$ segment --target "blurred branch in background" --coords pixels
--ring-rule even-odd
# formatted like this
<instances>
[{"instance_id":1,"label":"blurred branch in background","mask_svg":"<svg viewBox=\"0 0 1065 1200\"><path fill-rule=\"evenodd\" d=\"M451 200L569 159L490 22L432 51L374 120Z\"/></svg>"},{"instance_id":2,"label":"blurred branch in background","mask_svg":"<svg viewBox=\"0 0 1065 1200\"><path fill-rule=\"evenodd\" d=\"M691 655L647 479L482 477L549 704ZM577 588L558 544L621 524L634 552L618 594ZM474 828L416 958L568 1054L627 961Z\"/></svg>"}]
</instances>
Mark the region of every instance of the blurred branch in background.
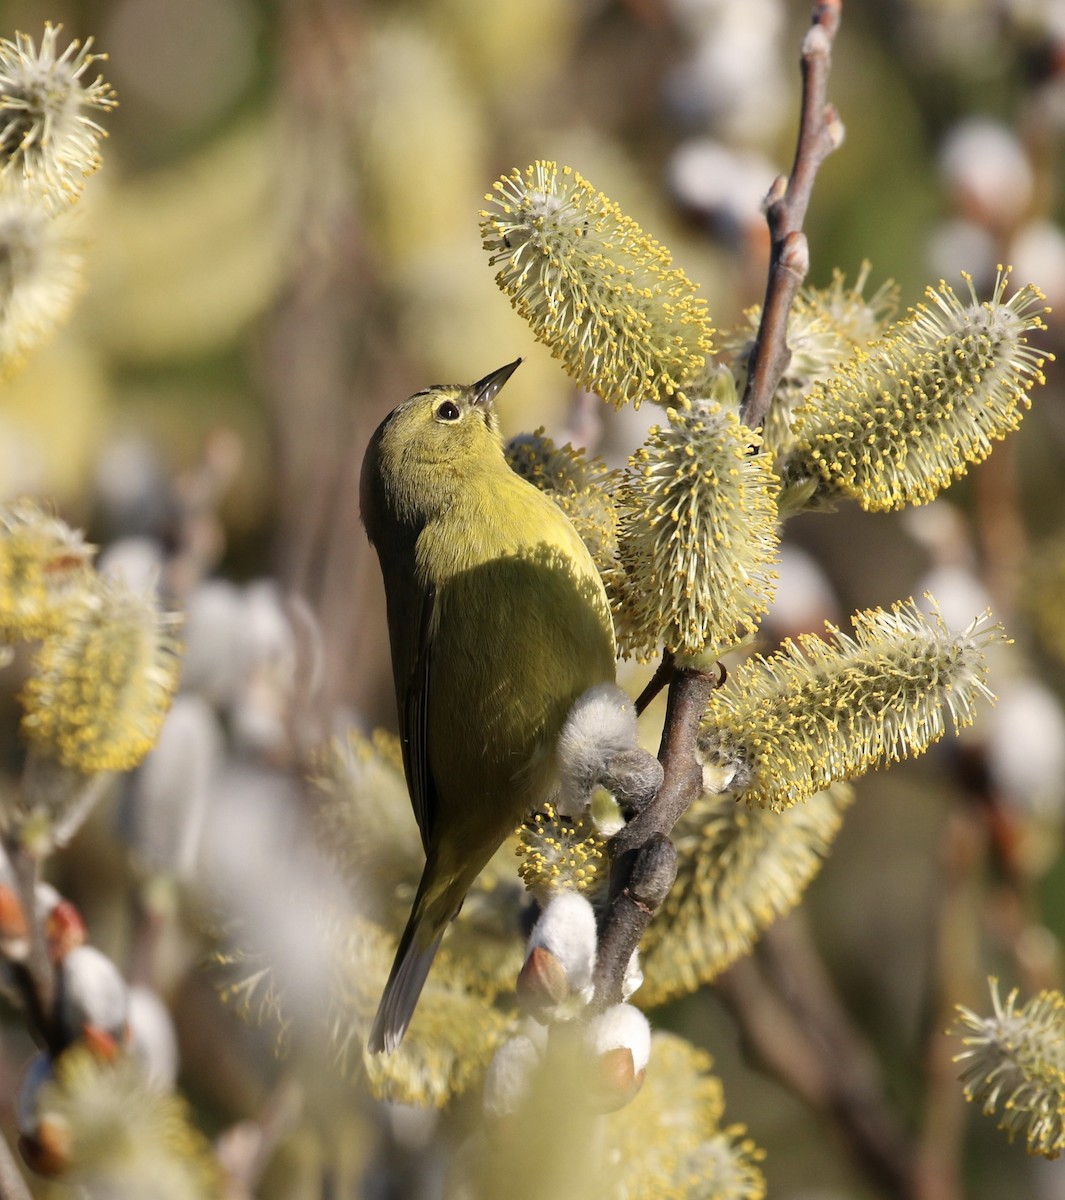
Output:
<instances>
[{"instance_id":1,"label":"blurred branch in background","mask_svg":"<svg viewBox=\"0 0 1065 1200\"><path fill-rule=\"evenodd\" d=\"M373 399L389 386L387 309L366 243L358 160L361 126L365 119L358 106L358 82L367 54L365 20L351 5L318 0L310 4L292 3L284 11L281 44L283 142L299 155L295 168L285 174L282 200L293 241L286 262L288 273L263 339L263 378L274 414L279 496L296 502L281 504L277 543L285 586L310 600L331 651L317 721L306 731L312 740L327 728L326 714L349 690L352 679L373 679L384 666L363 623L352 616L365 610L370 600L365 541L358 519L358 477L362 448L375 422ZM373 702L372 691L357 696L361 703Z\"/></svg>"}]
</instances>

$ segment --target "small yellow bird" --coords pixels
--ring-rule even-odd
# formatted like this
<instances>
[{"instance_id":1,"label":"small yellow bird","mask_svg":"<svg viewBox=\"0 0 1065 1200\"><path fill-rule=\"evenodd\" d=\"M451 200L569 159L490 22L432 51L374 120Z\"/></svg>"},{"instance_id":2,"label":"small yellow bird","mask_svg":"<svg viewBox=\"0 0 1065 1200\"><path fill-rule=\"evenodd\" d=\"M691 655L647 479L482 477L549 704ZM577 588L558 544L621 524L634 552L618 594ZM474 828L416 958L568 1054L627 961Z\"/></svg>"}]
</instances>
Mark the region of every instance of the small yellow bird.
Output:
<instances>
[{"instance_id":1,"label":"small yellow bird","mask_svg":"<svg viewBox=\"0 0 1065 1200\"><path fill-rule=\"evenodd\" d=\"M363 465L360 489L362 520L380 561L385 587L393 670L406 778L426 857L425 867L370 1036L370 1049L391 1052L404 1036L441 938L477 874L529 810L549 797L556 780L555 742L573 702L590 687L615 678L615 643L609 607L599 574L581 538L553 501L509 469L492 401L522 360L518 359L469 386L441 385L417 393L391 413L373 434Z\"/></svg>"}]
</instances>

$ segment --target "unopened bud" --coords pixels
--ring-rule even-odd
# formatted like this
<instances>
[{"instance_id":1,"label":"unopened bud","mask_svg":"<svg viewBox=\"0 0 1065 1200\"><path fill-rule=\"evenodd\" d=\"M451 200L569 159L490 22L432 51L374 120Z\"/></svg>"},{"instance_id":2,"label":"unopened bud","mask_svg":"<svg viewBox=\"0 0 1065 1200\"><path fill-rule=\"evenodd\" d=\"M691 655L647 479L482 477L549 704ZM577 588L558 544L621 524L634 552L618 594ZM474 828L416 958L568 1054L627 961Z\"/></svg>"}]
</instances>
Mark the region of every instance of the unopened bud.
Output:
<instances>
[{"instance_id":1,"label":"unopened bud","mask_svg":"<svg viewBox=\"0 0 1065 1200\"><path fill-rule=\"evenodd\" d=\"M35 888L35 901L38 919L43 925L49 956L53 964L58 964L71 951L84 944L87 938L87 931L79 910L50 884L40 883Z\"/></svg>"},{"instance_id":2,"label":"unopened bud","mask_svg":"<svg viewBox=\"0 0 1065 1200\"><path fill-rule=\"evenodd\" d=\"M127 985L116 967L109 958L91 946L83 945L72 950L62 959L58 976L58 1009L63 1033L69 1041L84 1040L99 1057L110 1058L127 1039L128 1005L129 1001Z\"/></svg>"},{"instance_id":3,"label":"unopened bud","mask_svg":"<svg viewBox=\"0 0 1065 1200\"><path fill-rule=\"evenodd\" d=\"M651 1032L647 1018L635 1007L627 1004L618 1004L604 1011L590 1023L585 1035L586 1044L594 1058L593 1082L590 1092L590 1104L599 1112L615 1111L631 1101L642 1087L650 1052Z\"/></svg>"},{"instance_id":4,"label":"unopened bud","mask_svg":"<svg viewBox=\"0 0 1065 1200\"><path fill-rule=\"evenodd\" d=\"M551 898L541 913L530 936L528 957L519 977L518 991L526 1011L540 1020L565 1020L575 1015L591 998L597 939L597 928L594 910L584 896L576 892L561 891Z\"/></svg>"},{"instance_id":5,"label":"unopened bud","mask_svg":"<svg viewBox=\"0 0 1065 1200\"><path fill-rule=\"evenodd\" d=\"M37 1174L47 1177L54 1177L63 1174L70 1166L72 1151L72 1136L68 1123L58 1115L50 1114L40 1118L36 1132L33 1136L20 1135L18 1144L20 1153L27 1166Z\"/></svg>"},{"instance_id":6,"label":"unopened bud","mask_svg":"<svg viewBox=\"0 0 1065 1200\"><path fill-rule=\"evenodd\" d=\"M531 949L518 977L516 987L517 996L523 1010L528 1014L544 1020L549 1019L549 1012L568 998L570 991L563 966L551 952L541 945Z\"/></svg>"}]
</instances>

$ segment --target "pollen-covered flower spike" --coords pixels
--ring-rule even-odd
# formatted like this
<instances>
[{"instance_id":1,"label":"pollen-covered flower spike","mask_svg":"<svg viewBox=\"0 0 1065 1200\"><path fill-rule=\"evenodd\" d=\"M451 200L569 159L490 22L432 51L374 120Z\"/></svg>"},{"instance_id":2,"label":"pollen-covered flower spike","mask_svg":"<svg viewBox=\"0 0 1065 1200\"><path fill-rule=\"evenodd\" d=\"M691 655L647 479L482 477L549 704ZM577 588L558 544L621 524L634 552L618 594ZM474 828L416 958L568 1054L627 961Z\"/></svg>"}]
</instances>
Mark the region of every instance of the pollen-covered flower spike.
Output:
<instances>
[{"instance_id":1,"label":"pollen-covered flower spike","mask_svg":"<svg viewBox=\"0 0 1065 1200\"><path fill-rule=\"evenodd\" d=\"M95 117L113 108L117 103L112 88L99 76L91 83L84 78L90 66L107 56L91 53L92 39L71 41L61 53L56 43L62 27L46 22L39 50L30 36L18 32L13 40L0 38L0 158L4 175L16 174L20 181L54 207L78 197L87 178L100 166L99 140L107 134Z\"/></svg>"},{"instance_id":2,"label":"pollen-covered flower spike","mask_svg":"<svg viewBox=\"0 0 1065 1200\"><path fill-rule=\"evenodd\" d=\"M70 215L61 213L51 217L32 197L16 191L2 190L0 194L0 379L9 375L21 365L28 354L52 336L65 319L82 286L82 256L70 226Z\"/></svg>"},{"instance_id":3,"label":"pollen-covered flower spike","mask_svg":"<svg viewBox=\"0 0 1065 1200\"><path fill-rule=\"evenodd\" d=\"M949 631L936 609L928 616L911 599L890 608L865 610L853 616L853 637L829 623L827 641L810 634L787 640L775 654L748 659L711 695L698 745L704 758L704 785L709 791L730 793L749 804L783 809L836 782L853 778L893 760L919 754L946 733L948 715L956 730L973 722L977 698L992 698L986 684L985 648L1004 637L987 612L958 634Z\"/></svg>"},{"instance_id":4,"label":"pollen-covered flower spike","mask_svg":"<svg viewBox=\"0 0 1065 1200\"><path fill-rule=\"evenodd\" d=\"M80 534L61 520L49 515L31 501L21 500L0 507L0 629L11 638L36 639L54 631L62 621L66 606L88 585L90 562L96 549L85 543Z\"/></svg>"},{"instance_id":5,"label":"pollen-covered flower spike","mask_svg":"<svg viewBox=\"0 0 1065 1200\"><path fill-rule=\"evenodd\" d=\"M585 543L602 575L612 568L616 551L618 516L612 497L619 473L609 470L600 458L588 458L584 451L567 444L557 445L546 435L542 427L533 433L517 435L507 442L505 451L508 463L515 472L551 497L567 516Z\"/></svg>"},{"instance_id":6,"label":"pollen-covered flower spike","mask_svg":"<svg viewBox=\"0 0 1065 1200\"><path fill-rule=\"evenodd\" d=\"M727 1123L722 1083L712 1072L713 1062L708 1055L677 1035L656 1031L652 1038L650 1059L644 1086L632 1103L605 1119L611 1146L621 1149L616 1158L621 1195L629 1196L702 1198L712 1200L765 1200L766 1184L758 1165L765 1155L747 1135L743 1126Z\"/></svg>"},{"instance_id":7,"label":"pollen-covered flower spike","mask_svg":"<svg viewBox=\"0 0 1065 1200\"><path fill-rule=\"evenodd\" d=\"M1045 297L1030 284L1004 299L1010 272L1000 270L991 298L981 304L967 275L968 297L959 298L945 282L926 293L926 301L883 337L841 364L830 378L815 386L794 416L794 452L780 465L785 487L783 507L821 506L843 497L853 498L867 510L882 511L925 502L990 454L994 443L1019 426L1032 387L1044 381L1042 366L1048 356L1029 345L1028 334L1044 329Z\"/></svg>"},{"instance_id":8,"label":"pollen-covered flower spike","mask_svg":"<svg viewBox=\"0 0 1065 1200\"><path fill-rule=\"evenodd\" d=\"M180 1097L154 1089L145 1079L138 1063L125 1054L112 1062L101 1061L80 1046L73 1046L47 1067L33 1097L27 1099L27 1120L35 1126L34 1136L22 1146L25 1158L39 1170L35 1154L42 1129L55 1132L61 1153L48 1156L43 1165L88 1196L164 1196L171 1200L222 1200L225 1191L221 1171L207 1139L194 1127L188 1107Z\"/></svg>"},{"instance_id":9,"label":"pollen-covered flower spike","mask_svg":"<svg viewBox=\"0 0 1065 1200\"><path fill-rule=\"evenodd\" d=\"M179 668L175 615L162 612L154 595L136 593L119 581L94 577L93 584L68 607L62 630L44 639L23 692L22 731L34 750L82 773L130 769L141 761L155 741L177 683Z\"/></svg>"},{"instance_id":10,"label":"pollen-covered flower spike","mask_svg":"<svg viewBox=\"0 0 1065 1200\"><path fill-rule=\"evenodd\" d=\"M589 814L570 819L559 815L552 803L545 803L539 810L529 816L518 832L519 840L515 852L521 859L519 874L526 887L542 905L548 904L551 897L561 891L594 892L605 882L607 872L605 854L605 837L598 832Z\"/></svg>"},{"instance_id":11,"label":"pollen-covered flower spike","mask_svg":"<svg viewBox=\"0 0 1065 1200\"><path fill-rule=\"evenodd\" d=\"M491 207L482 213L481 232L500 286L536 335L561 360L574 380L616 406L648 400L681 403L688 384L701 372L712 345L705 303L684 273L671 265L671 256L616 205L570 168L539 160L523 172L517 170L497 181L486 198Z\"/></svg>"},{"instance_id":12,"label":"pollen-covered flower spike","mask_svg":"<svg viewBox=\"0 0 1065 1200\"><path fill-rule=\"evenodd\" d=\"M677 848L678 874L658 917L648 928L641 943L645 980L640 1000L650 1007L696 990L749 952L766 927L797 905L804 890L821 868L854 795L848 784L838 783L781 812L739 804L734 797L704 791L691 805L671 835Z\"/></svg>"},{"instance_id":13,"label":"pollen-covered flower spike","mask_svg":"<svg viewBox=\"0 0 1065 1200\"><path fill-rule=\"evenodd\" d=\"M828 378L837 365L864 345L878 338L897 307L898 289L892 282L883 283L870 298L863 295L871 265L864 261L853 284L847 287L843 273L836 270L828 288L805 287L797 296L788 317L787 344L791 354L784 375L775 392L763 428L766 451L775 458L789 452L794 442L791 426L794 412L812 386ZM728 335L721 349L731 359L738 390L742 392L762 315L761 306L755 306L745 312L746 324Z\"/></svg>"},{"instance_id":14,"label":"pollen-covered flower spike","mask_svg":"<svg viewBox=\"0 0 1065 1200\"><path fill-rule=\"evenodd\" d=\"M998 1128L1005 1131L1010 1141L1023 1136L1029 1153L1055 1159L1065 1147L1065 999L1059 991L1044 990L1024 1004L1018 1004L1018 990L1013 988L1004 1002L1000 998L997 979L989 979L993 1008L992 1016L983 1017L959 1004L957 1021L950 1032L960 1037L966 1048L953 1059L962 1066L960 1077L967 1099L981 1104L984 1115L998 1115Z\"/></svg>"},{"instance_id":15,"label":"pollen-covered flower spike","mask_svg":"<svg viewBox=\"0 0 1065 1200\"><path fill-rule=\"evenodd\" d=\"M779 485L766 455L759 453L760 435L744 427L731 407L712 401L695 401L689 410L668 410L666 425L652 427L644 445L631 457L619 502L621 517L618 553L619 569L608 579L620 652L642 659L651 658L661 645L683 662L704 667L747 633L753 633L772 600L778 539L775 496Z\"/></svg>"}]
</instances>

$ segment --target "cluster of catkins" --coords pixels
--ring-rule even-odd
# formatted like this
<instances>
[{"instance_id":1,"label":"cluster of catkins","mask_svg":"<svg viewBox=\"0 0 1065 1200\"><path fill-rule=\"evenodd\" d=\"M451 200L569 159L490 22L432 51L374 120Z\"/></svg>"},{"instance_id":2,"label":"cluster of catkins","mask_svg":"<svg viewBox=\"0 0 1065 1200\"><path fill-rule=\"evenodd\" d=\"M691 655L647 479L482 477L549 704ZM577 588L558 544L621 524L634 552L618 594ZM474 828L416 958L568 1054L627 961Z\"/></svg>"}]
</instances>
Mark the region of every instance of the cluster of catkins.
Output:
<instances>
[{"instance_id":1,"label":"cluster of catkins","mask_svg":"<svg viewBox=\"0 0 1065 1200\"><path fill-rule=\"evenodd\" d=\"M537 1070L560 1053L568 1057L572 1070L579 1061L586 1073L581 1091L594 1111L609 1112L627 1103L641 1087L650 1052L651 1030L645 1015L627 1001L643 982L636 950L624 977L623 1002L598 1010L594 1006L597 929L596 909L589 895L602 896L605 871L555 859L545 849L552 840L540 837L535 866L527 860L522 874L540 909L527 943L525 960L517 980L517 998L525 1018L520 1031L499 1048L487 1071L483 1106L490 1117L512 1116L527 1101ZM586 822L600 839L617 830L625 813L652 799L662 781L662 764L638 745L635 710L625 693L606 683L589 690L574 705L560 735L557 753L560 781L550 816L572 827Z\"/></svg>"},{"instance_id":2,"label":"cluster of catkins","mask_svg":"<svg viewBox=\"0 0 1065 1200\"><path fill-rule=\"evenodd\" d=\"M173 1093L178 1066L177 1038L164 1000L150 987L128 984L112 960L87 942L86 926L77 908L48 883L37 883L33 892L35 912L26 913L11 860L0 850L0 951L9 974L34 971L32 922L44 931L44 950L53 975L55 996L50 1012L41 1014L46 1046L31 1059L24 1073L15 1109L21 1155L34 1172L71 1183L88 1182L104 1167L109 1175L179 1181L192 1195L216 1195L217 1170L204 1139L185 1121L183 1102Z\"/></svg>"}]
</instances>

